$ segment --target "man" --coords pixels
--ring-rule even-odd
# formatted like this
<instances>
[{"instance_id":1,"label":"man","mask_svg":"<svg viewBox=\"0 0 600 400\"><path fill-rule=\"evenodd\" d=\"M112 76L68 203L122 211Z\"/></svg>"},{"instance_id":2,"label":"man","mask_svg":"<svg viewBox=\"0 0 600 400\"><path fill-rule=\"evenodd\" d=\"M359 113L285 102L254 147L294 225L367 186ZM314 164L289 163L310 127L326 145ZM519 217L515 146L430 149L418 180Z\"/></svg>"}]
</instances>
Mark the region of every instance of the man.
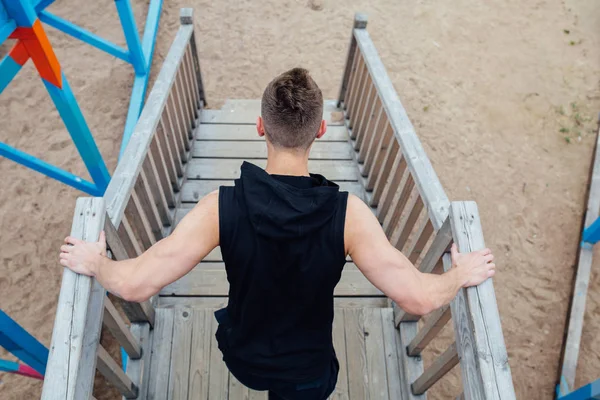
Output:
<instances>
[{"instance_id":1,"label":"man","mask_svg":"<svg viewBox=\"0 0 600 400\"><path fill-rule=\"evenodd\" d=\"M459 254L456 247L452 247L453 268L442 275L422 274L387 239L377 219L360 199L339 190L338 186L319 175L308 174L309 152L313 142L326 133L326 123L322 120L323 102L321 91L305 69L294 68L271 81L263 93L261 115L257 122L258 136L265 136L268 155L266 170L245 162L234 187L223 187L203 198L181 222L170 236L157 243L138 258L116 262L106 258L104 233L98 243L87 243L68 237L61 248L60 263L76 272L93 276L109 291L129 301L144 301L187 273L213 249L220 245L230 284L228 307L214 313L219 323L217 339L227 366L240 382L256 390L269 390L269 399L325 399L334 391L339 367L332 344L333 293L348 255L372 284L409 313L423 315L449 303L461 288L476 285L494 275L493 255L489 249L468 254Z\"/></svg>"}]
</instances>

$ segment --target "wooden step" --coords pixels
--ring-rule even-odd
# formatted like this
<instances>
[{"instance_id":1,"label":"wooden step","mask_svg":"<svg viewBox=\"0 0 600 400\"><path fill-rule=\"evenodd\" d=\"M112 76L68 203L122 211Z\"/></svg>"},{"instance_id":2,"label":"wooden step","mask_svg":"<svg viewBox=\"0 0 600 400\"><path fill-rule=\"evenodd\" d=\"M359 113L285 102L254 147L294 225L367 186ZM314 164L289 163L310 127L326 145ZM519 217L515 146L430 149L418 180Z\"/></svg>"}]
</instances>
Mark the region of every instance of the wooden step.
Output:
<instances>
[{"instance_id":1,"label":"wooden step","mask_svg":"<svg viewBox=\"0 0 600 400\"><path fill-rule=\"evenodd\" d=\"M187 179L205 179L230 180L238 178L240 174L241 159L195 158L190 160L187 170ZM358 181L359 172L355 163L349 160L309 160L309 171L321 174L333 181ZM253 160L252 163L262 168L266 168L266 160L262 159L258 160Z\"/></svg>"},{"instance_id":2,"label":"wooden step","mask_svg":"<svg viewBox=\"0 0 600 400\"><path fill-rule=\"evenodd\" d=\"M241 142L233 141L202 141L195 144L193 151L193 157L198 158L221 158L251 160L252 159L267 159L267 147L264 142L254 141ZM353 149L349 146L347 142L315 142L310 152L310 159L315 160L353 160Z\"/></svg>"},{"instance_id":3,"label":"wooden step","mask_svg":"<svg viewBox=\"0 0 600 400\"><path fill-rule=\"evenodd\" d=\"M260 100L229 100L221 110L212 110L206 109L202 111L201 120L202 123L222 124L255 124L258 116L260 115ZM344 116L342 111L336 108L336 100L328 100L324 102L323 119L326 120L328 125L344 125Z\"/></svg>"},{"instance_id":4,"label":"wooden step","mask_svg":"<svg viewBox=\"0 0 600 400\"><path fill-rule=\"evenodd\" d=\"M199 264L189 273L177 281L162 289L160 293L161 296L227 296L229 292L229 284L225 270L224 263L212 262L204 262ZM343 270L341 279L334 291L334 296L383 296L382 292L373 286L356 267L354 264L349 264Z\"/></svg>"},{"instance_id":5,"label":"wooden step","mask_svg":"<svg viewBox=\"0 0 600 400\"><path fill-rule=\"evenodd\" d=\"M199 124L195 134L196 139L201 141L208 140L224 140L247 141L255 141L264 143L264 137L259 137L255 125L221 124ZM334 141L341 142L348 142L348 136L346 126L329 126L324 136L315 142L318 143Z\"/></svg>"},{"instance_id":6,"label":"wooden step","mask_svg":"<svg viewBox=\"0 0 600 400\"><path fill-rule=\"evenodd\" d=\"M203 197L209 193L216 190L221 186L234 186L234 180L187 180L182 187L181 201L184 203L196 203ZM364 190L361 184L357 182L339 182L340 190L348 192L360 198L364 201ZM187 214L187 210L182 210L183 215ZM182 207L187 207L189 206L183 203Z\"/></svg>"}]
</instances>

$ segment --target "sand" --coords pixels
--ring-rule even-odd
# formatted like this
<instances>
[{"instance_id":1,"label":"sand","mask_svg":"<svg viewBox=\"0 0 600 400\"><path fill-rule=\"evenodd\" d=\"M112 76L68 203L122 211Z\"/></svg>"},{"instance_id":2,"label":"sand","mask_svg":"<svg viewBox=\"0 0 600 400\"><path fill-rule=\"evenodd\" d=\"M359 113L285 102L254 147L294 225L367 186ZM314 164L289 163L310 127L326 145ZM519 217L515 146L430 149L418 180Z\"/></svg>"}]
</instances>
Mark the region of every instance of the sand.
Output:
<instances>
[{"instance_id":1,"label":"sand","mask_svg":"<svg viewBox=\"0 0 600 400\"><path fill-rule=\"evenodd\" d=\"M287 1L266 0L225 2L168 0L162 16L153 74L157 72L178 27L178 8L192 4L195 8L198 43L209 105L217 106L228 98L258 98L266 82L284 69L299 65L309 68L328 99L337 96L353 13L360 10L370 15L368 29L450 199L478 201L487 244L495 250L499 270L495 286L517 394L519 399L550 399L553 392L571 287L597 112L600 108L599 76L600 72L600 11L595 0L477 2L464 0L444 3L422 0L416 2L307 0ZM62 271L56 260L61 239L69 232L75 199L83 194L8 161L0 158L0 306L49 346ZM114 170L133 74L127 65L48 27L50 39L110 170ZM30 62L0 97L1 139L6 142L84 177L87 173ZM595 337L600 327L600 261L593 271L577 379L579 385L598 378L600 369L600 341ZM75 7L75 0L58 0L50 10L123 45L123 40L113 2L105 0ZM0 373L0 399L32 399L40 396L40 382ZM458 393L453 378L434 387L430 399L446 399ZM145 1L132 1L141 26L147 5Z\"/></svg>"}]
</instances>

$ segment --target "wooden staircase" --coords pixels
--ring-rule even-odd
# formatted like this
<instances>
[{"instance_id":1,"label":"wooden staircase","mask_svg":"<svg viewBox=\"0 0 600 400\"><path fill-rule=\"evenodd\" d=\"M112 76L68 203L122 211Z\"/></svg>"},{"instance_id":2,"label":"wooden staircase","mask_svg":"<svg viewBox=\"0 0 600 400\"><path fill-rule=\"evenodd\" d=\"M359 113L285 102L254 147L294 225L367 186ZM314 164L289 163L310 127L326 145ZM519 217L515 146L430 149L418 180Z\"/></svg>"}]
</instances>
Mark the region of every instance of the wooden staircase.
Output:
<instances>
[{"instance_id":1,"label":"wooden staircase","mask_svg":"<svg viewBox=\"0 0 600 400\"><path fill-rule=\"evenodd\" d=\"M266 393L248 390L228 373L215 342L216 320L211 313L227 303L228 283L220 252L217 248L188 274L162 290L151 302L137 303L118 301L125 317L121 316L96 280L65 270L62 283L42 399L78 400L92 398L93 379L96 369L127 398L150 399L266 399ZM130 141L103 198L80 198L77 202L71 235L88 241L97 240L101 230L105 229L111 256L117 260L136 257L169 233L201 197L223 185L229 185L238 177L243 159L265 167L267 149L253 127L260 112L258 100L230 100L219 110L207 110L190 8L182 10L180 27ZM308 168L337 182L343 189L362 198L372 209L392 243L423 272L439 273L450 268L449 247L454 241L463 253L485 247L476 203L449 201L424 151L367 32L365 18L357 14L354 24L339 99L325 102L324 117L330 126L327 134L314 145ZM335 293L334 345L341 365L338 384L332 398L358 400L424 400L428 389L460 363L462 386L452 395L469 400L515 400L515 395L492 282L460 291L453 303L423 318L405 313L368 282L352 262L347 263ZM454 329L454 342L426 368L420 356L450 320ZM130 357L125 372L99 342L103 322Z\"/></svg>"}]
</instances>

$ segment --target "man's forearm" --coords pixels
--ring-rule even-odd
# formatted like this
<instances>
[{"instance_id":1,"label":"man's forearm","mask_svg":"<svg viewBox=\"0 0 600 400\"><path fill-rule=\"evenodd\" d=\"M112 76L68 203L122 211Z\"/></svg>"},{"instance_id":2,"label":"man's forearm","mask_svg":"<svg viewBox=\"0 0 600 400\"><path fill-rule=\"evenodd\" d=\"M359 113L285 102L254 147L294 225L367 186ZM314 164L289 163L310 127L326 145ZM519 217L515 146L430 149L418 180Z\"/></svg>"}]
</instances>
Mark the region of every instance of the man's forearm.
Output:
<instances>
[{"instance_id":1,"label":"man's forearm","mask_svg":"<svg viewBox=\"0 0 600 400\"><path fill-rule=\"evenodd\" d=\"M139 297L142 293L137 293L136 275L135 271L137 270L138 258L124 260L122 261L115 261L103 256L99 256L102 257L95 263L92 269L94 276L106 290L115 295L129 301L140 301Z\"/></svg>"},{"instance_id":2,"label":"man's forearm","mask_svg":"<svg viewBox=\"0 0 600 400\"><path fill-rule=\"evenodd\" d=\"M450 270L440 275L434 274L422 274L424 294L426 293L426 310L425 314L429 313L450 303L455 297L464 284L464 279L461 279L459 272L455 269L450 269Z\"/></svg>"}]
</instances>

